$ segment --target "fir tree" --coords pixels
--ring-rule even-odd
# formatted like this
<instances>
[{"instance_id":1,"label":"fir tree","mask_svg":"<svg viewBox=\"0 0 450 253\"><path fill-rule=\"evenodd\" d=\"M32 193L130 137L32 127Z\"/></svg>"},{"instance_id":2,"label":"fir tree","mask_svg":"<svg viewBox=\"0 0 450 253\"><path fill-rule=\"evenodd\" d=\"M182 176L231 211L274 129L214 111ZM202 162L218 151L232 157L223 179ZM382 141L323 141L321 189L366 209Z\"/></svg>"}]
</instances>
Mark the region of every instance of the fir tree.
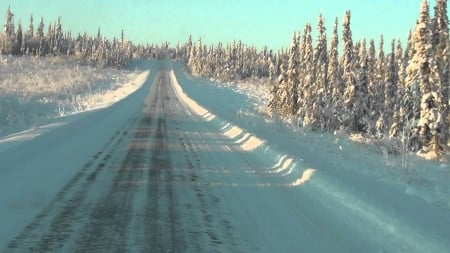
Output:
<instances>
[{"instance_id":1,"label":"fir tree","mask_svg":"<svg viewBox=\"0 0 450 253\"><path fill-rule=\"evenodd\" d=\"M434 42L433 45L434 52L438 69L439 77L437 92L441 99L440 103L437 106L441 114L441 121L440 119L441 126L439 126L440 141L441 149L446 150L449 137L449 124L448 120L449 100L449 84L450 80L449 75L450 68L449 59L449 33L447 9L447 0L437 0L435 8L435 18L434 18L436 25L434 28L434 33L437 37Z\"/></svg>"},{"instance_id":2,"label":"fir tree","mask_svg":"<svg viewBox=\"0 0 450 253\"><path fill-rule=\"evenodd\" d=\"M312 115L313 97L313 83L315 76L313 65L313 53L312 38L311 34L312 30L311 25L307 23L304 29L303 39L301 48L301 61L299 65L300 69L299 72L301 76L299 77L300 81L299 94L300 92L299 101L299 116L304 125L312 127L314 123L314 119Z\"/></svg>"},{"instance_id":3,"label":"fir tree","mask_svg":"<svg viewBox=\"0 0 450 253\"><path fill-rule=\"evenodd\" d=\"M404 130L404 121L403 123L405 109L404 107L404 103L401 102L405 94L406 62L403 56L403 50L402 45L400 39L397 42L395 54L397 63L396 64L398 72L397 73L397 99L392 117L392 123L389 130L389 138L402 137L404 136L400 136L400 132Z\"/></svg>"},{"instance_id":4,"label":"fir tree","mask_svg":"<svg viewBox=\"0 0 450 253\"><path fill-rule=\"evenodd\" d=\"M14 21L13 19L14 15L11 11L9 6L6 13L6 21L4 26L4 30L3 31L7 38L10 39L14 37Z\"/></svg>"},{"instance_id":5,"label":"fir tree","mask_svg":"<svg viewBox=\"0 0 450 253\"><path fill-rule=\"evenodd\" d=\"M284 117L289 115L290 114L289 110L290 108L288 106L291 101L291 93L292 91L289 86L288 81L288 70L285 64L281 62L280 71L280 75L278 79L278 84L277 95L275 99L274 100L274 105L271 107L278 109L278 112Z\"/></svg>"},{"instance_id":6,"label":"fir tree","mask_svg":"<svg viewBox=\"0 0 450 253\"><path fill-rule=\"evenodd\" d=\"M438 107L441 100L440 95L436 90L436 84L439 80L436 71L437 67L432 50L432 44L430 28L429 5L427 0L423 0L421 6L420 14L413 37L413 54L407 69L408 74L407 81L407 85L411 91L413 112L412 116L415 121L412 125L413 129L410 138L410 145L413 150L425 150L431 146L435 147L439 146L438 140L438 131L440 126L439 122L441 117ZM437 150L432 150L437 154Z\"/></svg>"},{"instance_id":7,"label":"fir tree","mask_svg":"<svg viewBox=\"0 0 450 253\"><path fill-rule=\"evenodd\" d=\"M376 131L375 123L378 119L378 114L376 105L377 103L377 86L378 82L377 71L377 60L375 46L375 42L372 38L369 43L368 55L367 59L368 77L368 92L369 120L367 128L367 133L370 135L374 135Z\"/></svg>"},{"instance_id":8,"label":"fir tree","mask_svg":"<svg viewBox=\"0 0 450 253\"><path fill-rule=\"evenodd\" d=\"M368 84L369 80L368 67L368 58L366 42L364 39L359 45L358 55L357 59L358 61L355 66L356 76L356 80L355 93L356 99L354 107L354 112L356 119L356 131L361 132L367 131L368 127L370 123L369 113L368 98Z\"/></svg>"},{"instance_id":9,"label":"fir tree","mask_svg":"<svg viewBox=\"0 0 450 253\"><path fill-rule=\"evenodd\" d=\"M272 59L269 59L269 71L270 69L269 83L271 86L269 99L270 99L268 107L272 113L272 115L275 113L279 110L278 105L279 105L278 90L279 89L278 84L276 81L276 74L275 67L273 63Z\"/></svg>"},{"instance_id":10,"label":"fir tree","mask_svg":"<svg viewBox=\"0 0 450 253\"><path fill-rule=\"evenodd\" d=\"M339 57L339 52L338 48L339 44L338 29L338 20L336 17L335 21L330 45L329 54L328 78L329 82L330 98L329 104L326 106L331 109L331 114L327 124L328 130L335 130L340 128L342 121L340 116L341 114L340 110L341 110L343 103L343 86L340 72Z\"/></svg>"},{"instance_id":11,"label":"fir tree","mask_svg":"<svg viewBox=\"0 0 450 253\"><path fill-rule=\"evenodd\" d=\"M24 40L22 28L21 22L19 21L17 30L16 34L15 47L13 53L18 55L24 52L24 48L23 46Z\"/></svg>"},{"instance_id":12,"label":"fir tree","mask_svg":"<svg viewBox=\"0 0 450 253\"><path fill-rule=\"evenodd\" d=\"M328 65L327 44L326 29L324 23L324 19L321 14L318 19L318 23L317 27L318 33L317 43L314 50L313 65L314 71L316 74L315 80L313 82L313 87L314 87L312 100L313 98L312 114L313 128L319 128L323 131L326 127L326 125L331 113L329 109L325 106L330 103L330 95L328 91Z\"/></svg>"},{"instance_id":13,"label":"fir tree","mask_svg":"<svg viewBox=\"0 0 450 253\"><path fill-rule=\"evenodd\" d=\"M11 11L9 6L6 13L6 20L4 26L3 33L0 38L0 49L1 53L7 54L14 53L15 47L16 47L15 43L16 37L15 32L14 21L13 16L14 18L14 15Z\"/></svg>"},{"instance_id":14,"label":"fir tree","mask_svg":"<svg viewBox=\"0 0 450 253\"><path fill-rule=\"evenodd\" d=\"M385 124L387 128L387 126L391 126L393 122L394 111L398 111L397 104L398 78L398 73L396 57L396 45L394 39L391 44L391 52L388 57L387 69L385 72L385 80L384 107L383 111Z\"/></svg>"},{"instance_id":15,"label":"fir tree","mask_svg":"<svg viewBox=\"0 0 450 253\"><path fill-rule=\"evenodd\" d=\"M350 26L351 13L348 9L345 14L343 22L343 47L344 45L343 54L342 66L343 72L343 78L345 86L344 97L344 109L343 118L345 126L351 130L349 131L357 131L357 116L355 112L358 108L355 108L355 103L357 99L356 94L356 80L353 72L354 58L352 34Z\"/></svg>"},{"instance_id":16,"label":"fir tree","mask_svg":"<svg viewBox=\"0 0 450 253\"><path fill-rule=\"evenodd\" d=\"M27 31L28 37L29 35L31 39L34 35L34 29L33 20L33 16L31 13L30 18L30 23Z\"/></svg>"},{"instance_id":17,"label":"fir tree","mask_svg":"<svg viewBox=\"0 0 450 253\"><path fill-rule=\"evenodd\" d=\"M298 73L299 67L299 44L297 36L297 33L294 33L289 53L288 73L288 103L285 105L287 106L286 113L290 115L294 115L297 114L299 108L298 106L298 102L299 76L299 71Z\"/></svg>"},{"instance_id":18,"label":"fir tree","mask_svg":"<svg viewBox=\"0 0 450 253\"><path fill-rule=\"evenodd\" d=\"M43 38L44 36L44 21L42 16L38 27L36 36L39 38Z\"/></svg>"}]
</instances>

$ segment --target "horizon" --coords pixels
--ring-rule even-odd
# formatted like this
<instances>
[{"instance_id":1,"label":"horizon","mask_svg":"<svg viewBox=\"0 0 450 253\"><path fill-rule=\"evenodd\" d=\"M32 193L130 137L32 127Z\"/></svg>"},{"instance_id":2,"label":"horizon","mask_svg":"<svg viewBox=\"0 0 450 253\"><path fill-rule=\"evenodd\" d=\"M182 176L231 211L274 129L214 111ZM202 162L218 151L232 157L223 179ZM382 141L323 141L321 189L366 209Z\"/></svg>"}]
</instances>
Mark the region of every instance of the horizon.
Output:
<instances>
[{"instance_id":1,"label":"horizon","mask_svg":"<svg viewBox=\"0 0 450 253\"><path fill-rule=\"evenodd\" d=\"M310 2L305 0L300 3L294 0L285 0L275 3L267 1L256 5L251 1L239 0L228 1L218 0L205 2L197 1L184 2L179 0L165 1L149 1L137 0L132 3L115 0L105 3L100 0L83 0L76 2L48 1L8 0L0 4L0 19L4 24L6 10L10 5L16 27L20 19L24 31L29 26L29 16L33 13L35 30L42 16L43 17L46 31L49 23L54 23L60 15L64 31L71 31L73 36L86 32L94 37L99 27L102 35L108 38L119 38L122 28L126 38L136 44L161 44L167 41L172 48L178 43L185 43L191 34L194 42L201 38L203 43L209 44L226 43L240 40L246 44L260 49L266 46L270 49L277 50L289 47L293 33L299 30L302 34L305 23L311 23L313 30L313 40L315 40L317 19L321 12L325 19L328 38L330 40L335 18L339 19L339 33L341 38L342 26L342 19L347 9L352 12L351 27L354 41L374 39L378 45L381 34L383 35L386 49L390 48L391 39L399 39L405 43L409 30L414 28L419 12L421 0L381 1L364 3L354 0L347 0L342 3L328 3L324 0ZM433 15L434 1L430 1L430 15ZM154 9L162 11L152 15ZM128 12L133 14L122 15Z\"/></svg>"}]
</instances>

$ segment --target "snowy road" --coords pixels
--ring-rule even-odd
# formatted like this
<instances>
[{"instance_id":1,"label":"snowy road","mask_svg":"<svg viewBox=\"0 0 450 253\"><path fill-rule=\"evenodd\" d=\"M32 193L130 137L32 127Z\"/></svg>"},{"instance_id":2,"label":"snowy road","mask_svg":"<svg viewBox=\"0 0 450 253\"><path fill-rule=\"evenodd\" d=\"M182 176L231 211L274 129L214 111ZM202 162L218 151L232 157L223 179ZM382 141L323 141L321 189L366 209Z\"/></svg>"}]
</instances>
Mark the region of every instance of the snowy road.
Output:
<instances>
[{"instance_id":1,"label":"snowy road","mask_svg":"<svg viewBox=\"0 0 450 253\"><path fill-rule=\"evenodd\" d=\"M223 122L188 98L179 87L174 73L165 68L160 71L152 70L149 80L138 92L110 108L71 119L54 129L32 140L0 152L2 167L0 182L0 202L6 204L1 207L0 249L4 252L445 252L450 244L447 237L449 220L445 213L431 211L428 215L441 218L432 229L410 222L414 215L399 219L396 212L408 206L389 209L375 205L377 200L367 203L348 190L362 185L355 184L349 188L332 175L315 175L313 169L295 169L291 158L279 154L278 162L269 156L270 151L257 151L263 145L262 141L237 127ZM409 206L416 207L413 199Z\"/></svg>"}]
</instances>

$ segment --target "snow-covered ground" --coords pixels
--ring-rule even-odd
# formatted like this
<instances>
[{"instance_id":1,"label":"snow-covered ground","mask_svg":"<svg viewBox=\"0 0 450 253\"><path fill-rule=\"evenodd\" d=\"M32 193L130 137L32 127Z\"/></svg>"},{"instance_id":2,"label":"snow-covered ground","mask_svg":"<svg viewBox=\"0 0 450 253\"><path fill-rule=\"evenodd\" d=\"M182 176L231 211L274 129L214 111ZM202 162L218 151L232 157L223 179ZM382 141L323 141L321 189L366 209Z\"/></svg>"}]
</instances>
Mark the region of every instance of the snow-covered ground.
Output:
<instances>
[{"instance_id":1,"label":"snow-covered ground","mask_svg":"<svg viewBox=\"0 0 450 253\"><path fill-rule=\"evenodd\" d=\"M52 119L107 106L112 103L117 101L139 88L145 78L141 75L143 71L132 69L99 68L81 65L72 57L17 57L0 55L0 136L27 129L43 124Z\"/></svg>"},{"instance_id":2,"label":"snow-covered ground","mask_svg":"<svg viewBox=\"0 0 450 253\"><path fill-rule=\"evenodd\" d=\"M135 61L129 67L134 71L127 71L103 70L98 72L85 67L86 75L93 71L97 78L88 80L108 80L113 77L117 77L117 73L126 73L127 77L123 77L119 81L105 86L103 82L90 84L95 87L100 87L95 97L84 101L90 103L84 107L82 112L67 114L65 116L55 115L51 107L49 112L42 108L29 108L32 114L41 113L52 116L45 119L45 123L35 126L30 129L0 138L0 203L0 214L2 225L0 229L0 247L3 251L6 242L16 236L23 227L27 225L37 213L44 208L55 195L78 171L95 154L111 141L117 131L127 125L127 120L134 115L139 108L148 90L149 84L144 84L155 76L149 69L156 70L151 64ZM66 86L65 82L72 82L73 80L60 79L57 85ZM103 76L102 71L111 71L116 74ZM54 68L69 71L63 62L63 66ZM33 124L39 124L36 120Z\"/></svg>"},{"instance_id":3,"label":"snow-covered ground","mask_svg":"<svg viewBox=\"0 0 450 253\"><path fill-rule=\"evenodd\" d=\"M145 85L126 98L106 108L59 118L44 126L0 140L0 203L0 217L6 217L0 229L0 249L6 248L10 250L32 247L48 252L64 249L92 249L101 244L99 251L157 249L161 250L184 249L191 252L448 252L450 241L449 168L447 164L428 162L412 157L391 155L371 146L355 143L344 136L303 131L265 118L257 109L261 95L251 98L226 86L186 75L182 64L174 63L174 71L161 73L157 63L144 64L151 69ZM140 64L135 62L131 69L142 69Z\"/></svg>"},{"instance_id":4,"label":"snow-covered ground","mask_svg":"<svg viewBox=\"0 0 450 253\"><path fill-rule=\"evenodd\" d=\"M345 171L357 174L364 174L371 175L376 179L399 188L408 195L419 197L427 204L450 212L450 165L446 163L441 163L430 161L425 161L414 154L394 154L389 151L388 145L373 143L359 143L354 141L346 135L337 133L319 133L297 128L293 125L269 118L263 111L269 97L269 87L255 81L222 84L214 81L187 75L182 64L175 64L175 68L179 74L180 83L186 84L186 92L197 101L218 114L223 118L248 130L266 140L273 147L311 165L316 164L334 172Z\"/></svg>"}]
</instances>

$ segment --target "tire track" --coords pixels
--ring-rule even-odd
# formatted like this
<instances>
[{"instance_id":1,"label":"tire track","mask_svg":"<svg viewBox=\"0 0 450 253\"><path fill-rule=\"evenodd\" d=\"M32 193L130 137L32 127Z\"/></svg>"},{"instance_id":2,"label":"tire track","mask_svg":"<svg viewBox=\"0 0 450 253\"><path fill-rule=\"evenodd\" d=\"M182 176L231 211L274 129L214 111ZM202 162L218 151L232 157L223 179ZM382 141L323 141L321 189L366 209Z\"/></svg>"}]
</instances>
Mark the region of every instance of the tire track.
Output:
<instances>
[{"instance_id":1,"label":"tire track","mask_svg":"<svg viewBox=\"0 0 450 253\"><path fill-rule=\"evenodd\" d=\"M111 187L107 193L95 206L90 214L89 221L80 235L74 252L127 252L130 245L127 245L130 236L134 231L130 232L137 194L140 180L145 177L145 168L148 167L149 161L148 156L151 136L154 128L154 122L152 112L153 108L157 108L158 104L158 96L153 91L154 88L159 89L159 84L158 87L153 87L149 97L145 100L145 107L139 125L134 128L134 134L129 144L124 158L120 165Z\"/></svg>"},{"instance_id":2,"label":"tire track","mask_svg":"<svg viewBox=\"0 0 450 253\"><path fill-rule=\"evenodd\" d=\"M143 170L139 169L145 156L147 148L138 139L134 139L129 147L128 152L115 178L111 188L105 197L102 198L94 207L90 215L89 221L78 241L77 247L74 252L127 252L128 225L131 219L131 211L134 194L138 185L134 183L143 176Z\"/></svg>"},{"instance_id":3,"label":"tire track","mask_svg":"<svg viewBox=\"0 0 450 253\"><path fill-rule=\"evenodd\" d=\"M160 184L159 181L172 182L173 178L171 159L167 143L168 139L166 120L167 114L171 111L166 102L173 103L167 93L168 85L167 74L162 75L160 85L158 91L158 102L157 111L158 117L157 124L157 128L152 139L152 143L150 149L150 156L151 158L147 178L149 182L156 182L147 184L147 204L145 208L145 213L144 222L147 226L145 232L146 235L149 239L145 247L145 251L160 252L179 252L183 251L184 243L180 235L178 223L178 216L176 208L176 197L173 189L173 185L165 183Z\"/></svg>"},{"instance_id":4,"label":"tire track","mask_svg":"<svg viewBox=\"0 0 450 253\"><path fill-rule=\"evenodd\" d=\"M209 244L209 248L217 252L221 252L220 247L228 245L235 245L233 233L233 227L230 221L222 215L220 204L221 199L217 196L213 189L210 188L207 183L202 183L202 181L207 182L207 178L201 178L201 173L202 163L199 154L199 148L203 143L192 144L194 139L203 140L206 138L201 134L202 130L200 129L189 132L183 130L180 121L185 120L189 121L193 119L198 120L192 116L187 114L182 104L173 92L174 99L178 105L182 117L174 117L172 121L176 130L176 137L184 156L184 161L189 172L189 179L200 209L201 210L192 210L201 213L201 224L197 224L189 229L189 240L194 248L192 252L205 252L205 245L198 244L205 238ZM183 213L185 216L190 214ZM191 205L189 205L188 211Z\"/></svg>"},{"instance_id":5,"label":"tire track","mask_svg":"<svg viewBox=\"0 0 450 253\"><path fill-rule=\"evenodd\" d=\"M138 113L136 113L116 132L100 151L95 154L70 180L47 206L20 232L18 236L9 243L3 252L48 252L57 251L62 248L65 243L73 233L74 225L83 222L83 210L80 210L84 203L87 195L93 184L98 174L102 172L107 164L111 162L111 158L128 134L127 129L131 128L137 121Z\"/></svg>"},{"instance_id":6,"label":"tire track","mask_svg":"<svg viewBox=\"0 0 450 253\"><path fill-rule=\"evenodd\" d=\"M196 141L205 139L201 129L187 130L185 123L199 120L190 115L177 97L170 83L170 78L167 72L160 72L141 108L114 134L106 145L88 161L54 198L14 240L9 243L5 252L186 252L221 252L224 247L234 241L232 234L233 227L226 219L221 211L221 201L214 189L210 188L207 183L208 177L201 173L203 155L199 154L202 143ZM188 169L183 171L173 171L174 148L181 152L176 161ZM189 183L177 184L177 178ZM180 200L193 201L185 204ZM101 180L102 184L95 184Z\"/></svg>"}]
</instances>

